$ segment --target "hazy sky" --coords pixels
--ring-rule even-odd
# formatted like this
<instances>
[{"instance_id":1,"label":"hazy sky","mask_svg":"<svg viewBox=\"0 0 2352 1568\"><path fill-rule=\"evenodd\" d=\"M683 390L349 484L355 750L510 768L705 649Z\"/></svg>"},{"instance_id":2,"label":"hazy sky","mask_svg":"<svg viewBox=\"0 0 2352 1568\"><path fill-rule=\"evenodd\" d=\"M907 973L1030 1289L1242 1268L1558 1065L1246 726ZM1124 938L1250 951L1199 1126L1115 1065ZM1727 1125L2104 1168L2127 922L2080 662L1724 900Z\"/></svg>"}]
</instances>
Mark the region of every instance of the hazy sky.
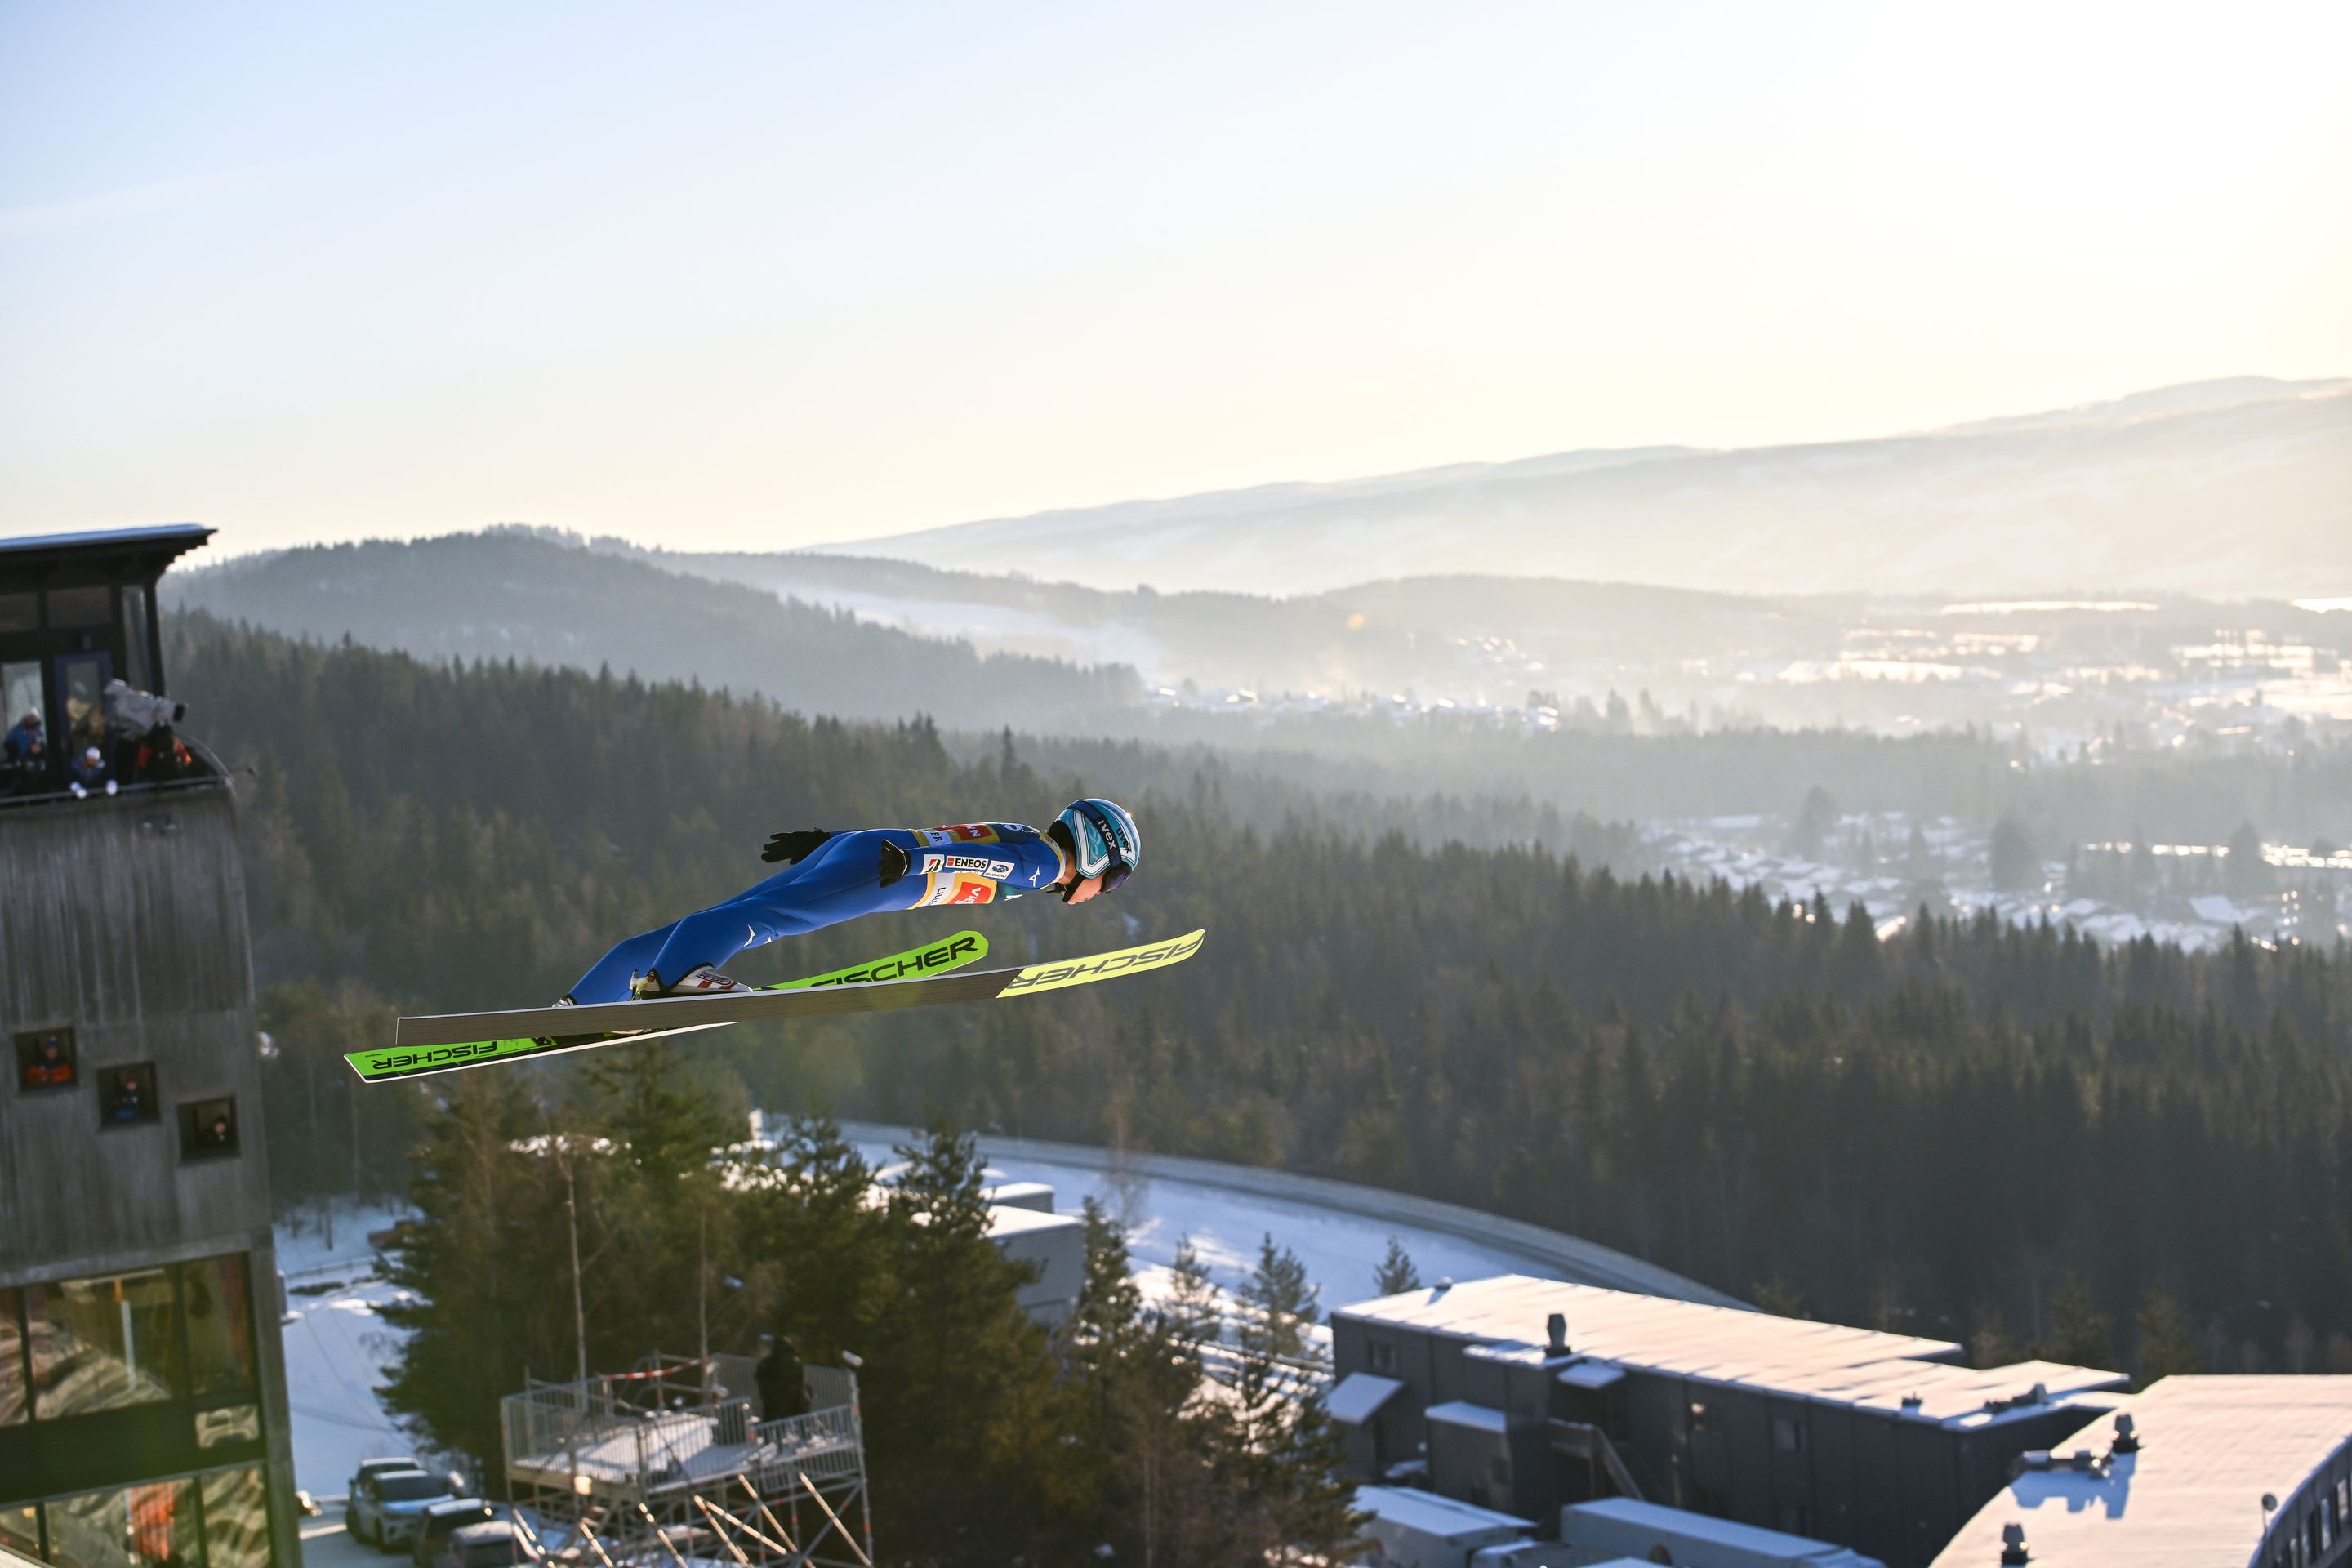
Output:
<instances>
[{"instance_id":1,"label":"hazy sky","mask_svg":"<svg viewBox=\"0 0 2352 1568\"><path fill-rule=\"evenodd\" d=\"M1865 435L2063 405L2208 375L2352 373L2352 6L1430 5L116 5L18 0L0 9L0 531L199 518L233 548L527 521L688 546L773 548L1074 504L1636 442L1745 444Z\"/></svg>"}]
</instances>

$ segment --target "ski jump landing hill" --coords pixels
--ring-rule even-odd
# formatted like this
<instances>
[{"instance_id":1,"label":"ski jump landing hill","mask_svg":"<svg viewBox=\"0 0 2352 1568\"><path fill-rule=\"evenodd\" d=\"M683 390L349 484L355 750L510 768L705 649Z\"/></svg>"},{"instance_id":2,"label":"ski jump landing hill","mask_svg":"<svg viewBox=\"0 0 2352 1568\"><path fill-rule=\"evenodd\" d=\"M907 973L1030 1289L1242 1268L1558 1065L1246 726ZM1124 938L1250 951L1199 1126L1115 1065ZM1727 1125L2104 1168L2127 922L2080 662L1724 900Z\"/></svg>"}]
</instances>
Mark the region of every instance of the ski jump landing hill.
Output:
<instances>
[{"instance_id":1,"label":"ski jump landing hill","mask_svg":"<svg viewBox=\"0 0 2352 1568\"><path fill-rule=\"evenodd\" d=\"M1708 1305L1751 1309L1753 1305L1693 1279L1612 1248L1559 1232L1451 1204L1310 1175L1196 1159L982 1133L977 1136L982 1155L1006 1162L1097 1171L1115 1178L1183 1183L1428 1231L1518 1254L1545 1277ZM841 1131L854 1142L875 1144L902 1142L921 1136L917 1129L844 1121Z\"/></svg>"}]
</instances>

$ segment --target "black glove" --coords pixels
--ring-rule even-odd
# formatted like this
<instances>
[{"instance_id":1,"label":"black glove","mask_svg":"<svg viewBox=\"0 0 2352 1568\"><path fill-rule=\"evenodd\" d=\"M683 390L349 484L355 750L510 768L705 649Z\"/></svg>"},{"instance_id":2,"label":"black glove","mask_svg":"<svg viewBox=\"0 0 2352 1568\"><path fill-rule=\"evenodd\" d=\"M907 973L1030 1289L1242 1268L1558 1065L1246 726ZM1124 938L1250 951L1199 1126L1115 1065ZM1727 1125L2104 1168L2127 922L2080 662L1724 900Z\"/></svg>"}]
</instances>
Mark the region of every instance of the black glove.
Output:
<instances>
[{"instance_id":1,"label":"black glove","mask_svg":"<svg viewBox=\"0 0 2352 1568\"><path fill-rule=\"evenodd\" d=\"M827 830L801 830L774 833L761 854L762 861L797 864L835 834Z\"/></svg>"},{"instance_id":2,"label":"black glove","mask_svg":"<svg viewBox=\"0 0 2352 1568\"><path fill-rule=\"evenodd\" d=\"M878 865L879 885L887 888L901 879L908 873L910 863L907 851L894 843L885 840L882 847Z\"/></svg>"}]
</instances>

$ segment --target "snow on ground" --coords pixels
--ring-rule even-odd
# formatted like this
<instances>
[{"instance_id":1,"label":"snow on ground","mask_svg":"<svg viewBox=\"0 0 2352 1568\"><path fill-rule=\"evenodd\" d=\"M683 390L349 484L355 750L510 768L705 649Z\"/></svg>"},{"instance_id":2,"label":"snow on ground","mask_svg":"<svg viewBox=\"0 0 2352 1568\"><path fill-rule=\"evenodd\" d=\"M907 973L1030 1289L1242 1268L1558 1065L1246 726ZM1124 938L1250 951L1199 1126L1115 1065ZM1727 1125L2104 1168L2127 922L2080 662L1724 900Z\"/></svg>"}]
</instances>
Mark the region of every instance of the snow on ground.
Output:
<instances>
[{"instance_id":1,"label":"snow on ground","mask_svg":"<svg viewBox=\"0 0 2352 1568\"><path fill-rule=\"evenodd\" d=\"M396 1206L336 1211L331 1248L308 1212L280 1222L276 1232L279 1267L287 1279L287 1315L280 1328L287 1367L297 1486L317 1496L341 1495L362 1458L411 1452L414 1447L376 1402L375 1389L391 1360L396 1338L374 1310L395 1297L394 1289L375 1277L375 1261L366 1233L388 1226L404 1212Z\"/></svg>"},{"instance_id":2,"label":"snow on ground","mask_svg":"<svg viewBox=\"0 0 2352 1568\"><path fill-rule=\"evenodd\" d=\"M1139 1280L1150 1293L1163 1282L1180 1237L1188 1234L1219 1285L1230 1291L1247 1276L1265 1233L1300 1257L1326 1310L1372 1296L1372 1274L1394 1234L1428 1282L1447 1276L1465 1279L1506 1272L1552 1272L1522 1254L1437 1233L1181 1181L1120 1176L1110 1172L990 1156L1003 1181L1040 1181L1054 1186L1055 1210L1073 1213L1092 1194L1125 1223ZM377 1279L366 1232L387 1226L404 1211L383 1207L335 1213L331 1248L305 1215L281 1221L276 1235L280 1268L287 1275L289 1312L282 1330L289 1390L297 1486L317 1496L341 1496L360 1458L415 1451L378 1403L375 1391L391 1362L397 1340L374 1310L394 1298L394 1288ZM860 1143L864 1156L879 1166L896 1161L887 1143Z\"/></svg>"},{"instance_id":3,"label":"snow on ground","mask_svg":"<svg viewBox=\"0 0 2352 1568\"><path fill-rule=\"evenodd\" d=\"M1056 1211L1075 1214L1087 1194L1096 1197L1125 1226L1138 1276L1150 1294L1160 1281L1181 1237L1188 1235L1219 1286L1230 1291L1246 1278L1257 1258L1262 1237L1268 1234L1300 1258L1327 1310L1375 1296L1373 1275L1391 1234L1397 1237L1426 1282L1445 1277L1465 1279L1511 1272L1554 1273L1553 1268L1502 1247L1476 1244L1445 1234L1187 1182L1129 1175L995 1152L984 1135L980 1142L994 1181L1045 1183L1054 1188ZM885 1165L898 1160L887 1143L859 1142L860 1152L870 1162Z\"/></svg>"}]
</instances>

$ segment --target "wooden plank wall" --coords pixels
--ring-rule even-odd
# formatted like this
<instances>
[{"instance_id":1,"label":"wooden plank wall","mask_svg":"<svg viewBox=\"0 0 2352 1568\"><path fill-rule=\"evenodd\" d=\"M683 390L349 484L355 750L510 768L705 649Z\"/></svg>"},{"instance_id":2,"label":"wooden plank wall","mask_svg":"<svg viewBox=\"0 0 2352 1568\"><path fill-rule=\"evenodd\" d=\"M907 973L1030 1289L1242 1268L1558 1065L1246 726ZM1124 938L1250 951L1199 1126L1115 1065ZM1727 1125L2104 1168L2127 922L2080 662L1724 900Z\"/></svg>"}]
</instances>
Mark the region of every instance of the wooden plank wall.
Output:
<instances>
[{"instance_id":1,"label":"wooden plank wall","mask_svg":"<svg viewBox=\"0 0 2352 1568\"><path fill-rule=\"evenodd\" d=\"M207 1238L268 1235L270 1213L263 1145L249 952L233 795L226 786L163 795L58 804L0 812L0 1028L8 1037L0 1088L0 1282L55 1274L58 1261L164 1250L190 1256ZM69 1090L22 1091L16 1084L14 1034L60 1023L76 1029L80 1081ZM184 1161L175 1110L183 1100L235 1096L242 1152L234 1157ZM163 1116L152 1123L101 1129L97 1084L109 1066L152 1060Z\"/></svg>"}]
</instances>

